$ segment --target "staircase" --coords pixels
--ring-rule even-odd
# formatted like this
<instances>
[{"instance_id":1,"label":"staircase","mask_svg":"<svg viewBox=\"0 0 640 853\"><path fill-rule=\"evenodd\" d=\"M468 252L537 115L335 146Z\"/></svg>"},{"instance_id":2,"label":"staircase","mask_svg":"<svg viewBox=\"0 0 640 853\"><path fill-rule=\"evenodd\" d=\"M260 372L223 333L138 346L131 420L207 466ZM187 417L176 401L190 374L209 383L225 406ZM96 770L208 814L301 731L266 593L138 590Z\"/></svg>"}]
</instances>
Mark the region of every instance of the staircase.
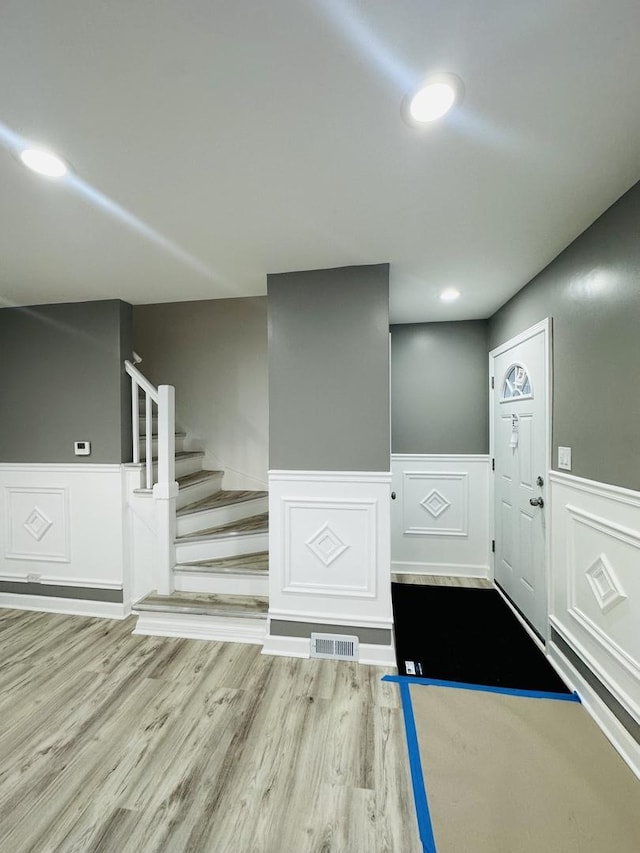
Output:
<instances>
[{"instance_id":1,"label":"staircase","mask_svg":"<svg viewBox=\"0 0 640 853\"><path fill-rule=\"evenodd\" d=\"M264 642L268 607L268 495L266 491L222 490L223 471L203 470L204 452L184 449L186 434L173 428L165 451L173 451L173 460L162 460L163 444L161 423L165 420L173 427L172 412L162 413L162 392L170 385L155 389L129 361L125 366L132 379L132 395L134 438L134 461L145 466L145 487L133 490L136 497L149 500L166 490L168 496L168 568L169 577L163 580L163 595L154 589L133 604L132 609L139 616L134 633L256 643ZM169 483L163 485L158 478L163 470L169 471ZM169 409L174 396L171 388Z\"/></svg>"}]
</instances>

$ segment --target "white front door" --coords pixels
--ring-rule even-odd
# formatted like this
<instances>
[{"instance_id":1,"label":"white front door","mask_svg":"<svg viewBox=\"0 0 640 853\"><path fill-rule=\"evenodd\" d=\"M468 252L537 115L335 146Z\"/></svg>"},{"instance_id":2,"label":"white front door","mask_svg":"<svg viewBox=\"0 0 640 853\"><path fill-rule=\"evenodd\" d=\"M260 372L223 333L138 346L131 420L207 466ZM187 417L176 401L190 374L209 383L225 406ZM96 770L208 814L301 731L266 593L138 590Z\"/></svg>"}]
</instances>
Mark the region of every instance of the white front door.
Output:
<instances>
[{"instance_id":1,"label":"white front door","mask_svg":"<svg viewBox=\"0 0 640 853\"><path fill-rule=\"evenodd\" d=\"M548 385L550 324L548 319L491 352L490 365L493 382L492 419L492 455L495 461L495 580L540 635L546 638L547 600L545 569L545 529L547 512L544 505L549 467L549 422Z\"/></svg>"}]
</instances>

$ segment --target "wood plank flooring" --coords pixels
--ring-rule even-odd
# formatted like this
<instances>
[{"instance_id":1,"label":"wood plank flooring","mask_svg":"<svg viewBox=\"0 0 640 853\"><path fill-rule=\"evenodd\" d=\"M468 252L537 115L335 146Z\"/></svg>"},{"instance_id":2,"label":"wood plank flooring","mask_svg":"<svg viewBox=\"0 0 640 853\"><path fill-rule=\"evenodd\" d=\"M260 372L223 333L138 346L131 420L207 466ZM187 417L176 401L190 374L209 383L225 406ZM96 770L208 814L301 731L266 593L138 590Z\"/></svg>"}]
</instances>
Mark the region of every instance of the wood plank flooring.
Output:
<instances>
[{"instance_id":1,"label":"wood plank flooring","mask_svg":"<svg viewBox=\"0 0 640 853\"><path fill-rule=\"evenodd\" d=\"M415 853L420 852L406 753L402 715L396 685L380 682L385 669L349 663L261 656L258 646L136 636L132 635L133 620L113 621L0 609L0 851L10 853L302 853Z\"/></svg>"}]
</instances>

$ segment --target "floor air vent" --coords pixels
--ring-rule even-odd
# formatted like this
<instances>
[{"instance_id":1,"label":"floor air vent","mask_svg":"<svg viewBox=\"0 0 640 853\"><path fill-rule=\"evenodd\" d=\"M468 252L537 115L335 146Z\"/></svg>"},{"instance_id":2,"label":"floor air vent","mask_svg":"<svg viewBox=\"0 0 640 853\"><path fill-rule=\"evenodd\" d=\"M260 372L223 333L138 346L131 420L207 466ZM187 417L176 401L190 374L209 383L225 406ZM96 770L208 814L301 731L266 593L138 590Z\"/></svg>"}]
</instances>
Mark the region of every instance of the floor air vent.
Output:
<instances>
[{"instance_id":1,"label":"floor air vent","mask_svg":"<svg viewBox=\"0 0 640 853\"><path fill-rule=\"evenodd\" d=\"M358 660L358 646L359 642L358 637L329 634L311 633L310 657L315 658L319 658L343 660Z\"/></svg>"}]
</instances>

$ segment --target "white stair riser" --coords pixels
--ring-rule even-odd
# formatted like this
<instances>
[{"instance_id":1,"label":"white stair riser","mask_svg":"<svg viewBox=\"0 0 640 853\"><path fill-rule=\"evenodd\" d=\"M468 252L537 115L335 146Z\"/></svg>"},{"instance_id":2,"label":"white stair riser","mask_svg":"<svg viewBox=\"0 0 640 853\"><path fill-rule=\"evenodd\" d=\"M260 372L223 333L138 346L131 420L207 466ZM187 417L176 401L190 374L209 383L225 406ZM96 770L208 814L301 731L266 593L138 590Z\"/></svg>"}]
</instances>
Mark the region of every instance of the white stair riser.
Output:
<instances>
[{"instance_id":1,"label":"white stair riser","mask_svg":"<svg viewBox=\"0 0 640 853\"><path fill-rule=\"evenodd\" d=\"M201 500L221 490L223 473L222 472L215 477L210 478L200 483L181 488L176 499L176 507L179 509L187 505L196 501Z\"/></svg>"},{"instance_id":2,"label":"white stair riser","mask_svg":"<svg viewBox=\"0 0 640 853\"><path fill-rule=\"evenodd\" d=\"M266 636L267 619L263 619L194 615L178 613L141 611L138 616L136 627L133 633L154 636L162 636L212 640L227 642L250 643L263 644Z\"/></svg>"},{"instance_id":3,"label":"white stair riser","mask_svg":"<svg viewBox=\"0 0 640 853\"><path fill-rule=\"evenodd\" d=\"M216 539L205 539L198 541L176 543L176 563L182 563L217 559L268 550L269 537L267 532L261 533L239 535Z\"/></svg>"},{"instance_id":4,"label":"white stair riser","mask_svg":"<svg viewBox=\"0 0 640 853\"><path fill-rule=\"evenodd\" d=\"M196 532L200 530L223 525L266 512L268 511L268 497L245 501L235 504L194 512L177 519L177 535L181 536Z\"/></svg>"},{"instance_id":5,"label":"white stair riser","mask_svg":"<svg viewBox=\"0 0 640 853\"><path fill-rule=\"evenodd\" d=\"M269 583L268 574L262 576L225 573L215 573L174 571L175 591L214 594L224 594L268 596L269 592Z\"/></svg>"}]
</instances>

